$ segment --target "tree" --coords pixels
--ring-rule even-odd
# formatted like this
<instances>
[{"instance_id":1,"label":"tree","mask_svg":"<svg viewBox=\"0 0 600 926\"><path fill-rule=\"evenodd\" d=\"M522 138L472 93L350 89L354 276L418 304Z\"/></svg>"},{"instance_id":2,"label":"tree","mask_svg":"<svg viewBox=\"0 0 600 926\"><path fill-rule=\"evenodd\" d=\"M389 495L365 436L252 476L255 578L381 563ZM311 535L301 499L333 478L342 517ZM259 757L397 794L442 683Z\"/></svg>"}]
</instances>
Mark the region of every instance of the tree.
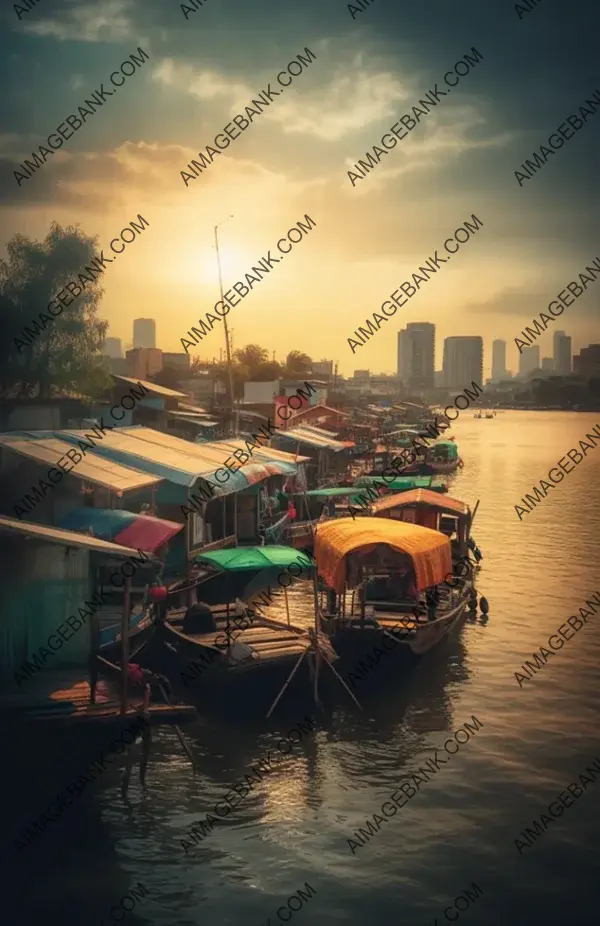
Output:
<instances>
[{"instance_id":1,"label":"tree","mask_svg":"<svg viewBox=\"0 0 600 926\"><path fill-rule=\"evenodd\" d=\"M0 320L4 335L0 344L0 394L17 392L20 396L51 397L53 390L78 393L96 398L112 382L100 358L108 323L97 318L98 305L103 291L94 277L83 285L76 278L92 262L97 248L97 239L85 235L81 229L71 226L64 228L53 222L44 241L34 241L22 235L16 234L7 245L8 260L0 260ZM53 315L47 306L72 281L83 289L67 307L56 300ZM63 305L61 314L56 315L57 307Z\"/></svg>"},{"instance_id":2,"label":"tree","mask_svg":"<svg viewBox=\"0 0 600 926\"><path fill-rule=\"evenodd\" d=\"M288 353L285 362L285 374L291 377L305 375L311 372L313 360L305 353L297 350L294 350Z\"/></svg>"},{"instance_id":3,"label":"tree","mask_svg":"<svg viewBox=\"0 0 600 926\"><path fill-rule=\"evenodd\" d=\"M238 363L248 368L250 379L254 378L261 364L263 364L269 361L269 355L267 350L259 345L255 344L251 344L235 351L233 359Z\"/></svg>"},{"instance_id":4,"label":"tree","mask_svg":"<svg viewBox=\"0 0 600 926\"><path fill-rule=\"evenodd\" d=\"M276 361L267 361L259 365L254 376L249 377L256 381L271 381L280 379L284 374L284 370L281 364Z\"/></svg>"}]
</instances>

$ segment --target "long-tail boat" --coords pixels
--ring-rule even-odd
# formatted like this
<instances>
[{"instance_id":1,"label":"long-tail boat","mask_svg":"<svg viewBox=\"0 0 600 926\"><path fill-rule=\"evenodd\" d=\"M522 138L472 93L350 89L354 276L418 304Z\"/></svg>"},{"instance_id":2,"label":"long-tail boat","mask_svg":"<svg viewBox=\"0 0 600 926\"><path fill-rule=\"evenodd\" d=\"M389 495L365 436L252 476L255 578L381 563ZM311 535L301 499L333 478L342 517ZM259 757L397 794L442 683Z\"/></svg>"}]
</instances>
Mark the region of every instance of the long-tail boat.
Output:
<instances>
[{"instance_id":1,"label":"long-tail boat","mask_svg":"<svg viewBox=\"0 0 600 926\"><path fill-rule=\"evenodd\" d=\"M423 655L464 621L471 597L470 587L462 581L452 588L452 556L450 539L439 531L415 524L379 517L362 517L355 520L348 518L323 523L316 527L315 554L317 571L327 589L319 594L316 604L320 625L343 660L352 661L377 649L387 651L392 640L396 649L417 656Z\"/></svg>"},{"instance_id":2,"label":"long-tail boat","mask_svg":"<svg viewBox=\"0 0 600 926\"><path fill-rule=\"evenodd\" d=\"M220 550L196 555L195 561L198 571L188 586L171 587L153 638L151 668L166 673L175 690L185 689L187 697L200 697L206 702L208 690L215 696L221 706L240 706L245 696L254 709L264 693L272 701L277 684L296 676L296 693L308 689L306 673L296 672L304 659L311 674L315 657L324 657L330 663L338 659L327 637L291 622L286 589L294 579L309 576L314 568L312 559L295 548L275 545ZM273 600L271 587L282 588L287 610L287 623L270 619L258 612ZM181 597L193 591L197 603L181 606ZM262 595L250 598L250 590L263 587ZM239 599L243 593L247 606Z\"/></svg>"}]
</instances>

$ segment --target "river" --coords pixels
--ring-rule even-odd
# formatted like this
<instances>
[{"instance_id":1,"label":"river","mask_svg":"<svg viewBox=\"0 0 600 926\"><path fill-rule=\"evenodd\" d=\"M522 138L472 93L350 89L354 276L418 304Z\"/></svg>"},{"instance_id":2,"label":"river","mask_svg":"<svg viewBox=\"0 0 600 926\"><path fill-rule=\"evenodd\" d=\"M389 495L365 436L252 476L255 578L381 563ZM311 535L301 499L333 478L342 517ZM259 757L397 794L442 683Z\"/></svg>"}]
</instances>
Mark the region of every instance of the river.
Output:
<instances>
[{"instance_id":1,"label":"river","mask_svg":"<svg viewBox=\"0 0 600 926\"><path fill-rule=\"evenodd\" d=\"M451 494L479 507L472 532L484 556L478 589L489 601L489 619L479 617L425 658L403 683L388 685L358 709L345 700L284 753L285 734L294 724L222 723L200 708L198 720L185 728L200 770L194 777L172 729L156 733L145 797L134 778L126 802L119 795L119 773L108 771L85 814L61 843L47 831L28 864L29 887L12 903L4 893L4 923L116 923L186 926L325 922L348 926L445 923L478 924L591 922L597 908L599 772L578 785L580 772L600 761L600 615L592 617L530 677L518 682L515 673L600 588L597 547L600 518L600 451L593 450L521 521L514 507L599 420L591 413L502 411L493 419L475 419L468 409L452 427L465 465L451 482ZM188 829L269 753L272 769L207 836L185 851ZM290 591L292 620L309 620L312 589L300 584ZM562 813L541 825L527 846L520 835L563 793ZM141 882L148 895L120 906L120 899ZM368 835L359 842L353 834L361 827ZM285 616L281 602L270 613Z\"/></svg>"}]
</instances>

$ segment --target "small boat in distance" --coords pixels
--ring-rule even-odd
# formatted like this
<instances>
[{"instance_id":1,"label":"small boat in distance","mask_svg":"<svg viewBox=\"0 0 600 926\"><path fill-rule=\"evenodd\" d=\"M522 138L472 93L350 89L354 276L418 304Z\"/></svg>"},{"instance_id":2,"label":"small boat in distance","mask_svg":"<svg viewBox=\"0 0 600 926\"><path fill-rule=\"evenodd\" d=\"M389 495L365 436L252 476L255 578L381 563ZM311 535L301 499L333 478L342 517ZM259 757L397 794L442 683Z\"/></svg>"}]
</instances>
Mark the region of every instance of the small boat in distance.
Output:
<instances>
[{"instance_id":1,"label":"small boat in distance","mask_svg":"<svg viewBox=\"0 0 600 926\"><path fill-rule=\"evenodd\" d=\"M478 412L475 412L473 417L476 419L480 419L483 417L481 412L480 411L476 411Z\"/></svg>"}]
</instances>

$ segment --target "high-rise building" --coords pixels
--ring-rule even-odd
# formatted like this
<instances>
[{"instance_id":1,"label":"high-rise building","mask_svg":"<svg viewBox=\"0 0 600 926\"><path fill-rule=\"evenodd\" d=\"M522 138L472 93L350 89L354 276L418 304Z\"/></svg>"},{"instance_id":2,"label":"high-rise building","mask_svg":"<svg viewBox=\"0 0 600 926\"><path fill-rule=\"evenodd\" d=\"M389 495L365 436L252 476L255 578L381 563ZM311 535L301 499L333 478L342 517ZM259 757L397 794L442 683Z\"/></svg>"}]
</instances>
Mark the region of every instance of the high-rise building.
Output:
<instances>
[{"instance_id":1,"label":"high-rise building","mask_svg":"<svg viewBox=\"0 0 600 926\"><path fill-rule=\"evenodd\" d=\"M566 335L564 331L556 331L553 336L554 350L554 368L557 375L569 375L572 370L572 342L571 337Z\"/></svg>"},{"instance_id":2,"label":"high-rise building","mask_svg":"<svg viewBox=\"0 0 600 926\"><path fill-rule=\"evenodd\" d=\"M118 359L123 357L122 346L121 339L113 337L106 337L104 342L103 355L111 358Z\"/></svg>"},{"instance_id":3,"label":"high-rise building","mask_svg":"<svg viewBox=\"0 0 600 926\"><path fill-rule=\"evenodd\" d=\"M584 377L600 377L600 344L593 344L581 349L579 354L574 356L574 372L578 375Z\"/></svg>"},{"instance_id":4,"label":"high-rise building","mask_svg":"<svg viewBox=\"0 0 600 926\"><path fill-rule=\"evenodd\" d=\"M434 385L435 361L435 325L427 322L421 323L408 323L405 329L398 332L398 376L403 384L410 389L417 390L431 389Z\"/></svg>"},{"instance_id":5,"label":"high-rise building","mask_svg":"<svg viewBox=\"0 0 600 926\"><path fill-rule=\"evenodd\" d=\"M541 363L541 367L542 371L547 372L553 372L555 368L554 359L551 357L543 357Z\"/></svg>"},{"instance_id":6,"label":"high-rise building","mask_svg":"<svg viewBox=\"0 0 600 926\"><path fill-rule=\"evenodd\" d=\"M444 344L443 366L445 385L450 390L456 389L461 390L470 386L473 381L479 385L483 385L483 339L479 336L453 336L445 339Z\"/></svg>"},{"instance_id":7,"label":"high-rise building","mask_svg":"<svg viewBox=\"0 0 600 926\"><path fill-rule=\"evenodd\" d=\"M156 325L154 319L144 318L139 318L134 320L133 325L133 348L156 348Z\"/></svg>"},{"instance_id":8,"label":"high-rise building","mask_svg":"<svg viewBox=\"0 0 600 926\"><path fill-rule=\"evenodd\" d=\"M519 376L525 376L535 370L540 369L540 349L539 345L528 347L524 347L520 353L519 362Z\"/></svg>"},{"instance_id":9,"label":"high-rise building","mask_svg":"<svg viewBox=\"0 0 600 926\"><path fill-rule=\"evenodd\" d=\"M493 341L492 350L492 370L491 377L493 381L500 380L506 377L506 341L498 339Z\"/></svg>"}]
</instances>

